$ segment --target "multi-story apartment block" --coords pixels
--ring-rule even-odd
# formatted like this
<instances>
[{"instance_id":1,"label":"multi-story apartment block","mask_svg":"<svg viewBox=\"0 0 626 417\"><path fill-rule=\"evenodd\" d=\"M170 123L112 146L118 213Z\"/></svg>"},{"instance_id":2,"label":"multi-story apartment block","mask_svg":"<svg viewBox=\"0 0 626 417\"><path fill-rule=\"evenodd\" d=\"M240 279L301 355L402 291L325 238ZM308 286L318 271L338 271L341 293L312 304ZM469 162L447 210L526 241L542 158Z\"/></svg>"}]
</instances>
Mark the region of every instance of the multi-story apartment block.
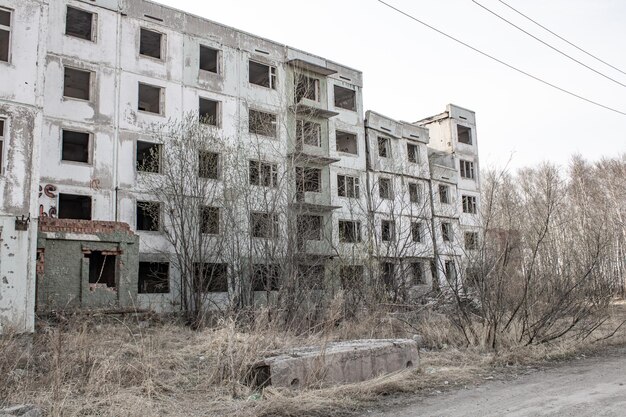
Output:
<instances>
[{"instance_id":1,"label":"multi-story apartment block","mask_svg":"<svg viewBox=\"0 0 626 417\"><path fill-rule=\"evenodd\" d=\"M155 186L168 171L192 172L203 188L199 232L209 244L200 259L193 258L193 270L210 271L211 281L203 289L216 307L239 300L245 291L254 300L278 289L284 258L296 266L282 275L296 276L311 289L345 287L354 280L425 288L463 254L458 235L470 233L480 223L472 223L478 203L478 166L473 113L451 105L446 113L414 124L395 121L370 111L364 116L361 72L311 54L144 0L0 0L0 326L9 325L28 331L33 330L34 312L62 308L147 308L163 311L180 309L186 265L174 260L176 243L165 232L177 223L170 198L155 194ZM202 136L211 138L189 161L172 158L175 139L167 129L191 116L201 119Z\"/></svg>"}]
</instances>

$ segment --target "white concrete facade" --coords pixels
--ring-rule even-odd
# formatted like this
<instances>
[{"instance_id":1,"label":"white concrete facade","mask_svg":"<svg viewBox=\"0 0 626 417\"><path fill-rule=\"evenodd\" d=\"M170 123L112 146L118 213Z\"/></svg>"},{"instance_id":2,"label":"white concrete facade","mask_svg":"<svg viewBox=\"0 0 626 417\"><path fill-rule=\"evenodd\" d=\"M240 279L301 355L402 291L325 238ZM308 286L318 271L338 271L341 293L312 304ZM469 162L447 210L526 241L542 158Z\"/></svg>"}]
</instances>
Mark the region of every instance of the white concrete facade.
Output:
<instances>
[{"instance_id":1,"label":"white concrete facade","mask_svg":"<svg viewBox=\"0 0 626 417\"><path fill-rule=\"evenodd\" d=\"M150 132L156 125L184 118L187 113L198 113L200 97L217 102L216 135L249 151L237 156L245 161L263 156L264 160L277 163L282 173L295 168L287 160L295 151L321 157L321 191L304 193L302 202L322 208L327 245L306 242L308 252L326 256L344 254L360 265L373 257L406 258L430 261L438 253L451 257L460 255L461 250L436 244L440 228L431 219L450 217L455 230L476 227L471 217L438 205L435 195L439 183L449 183L454 206L461 209L461 192L478 196L478 159L475 137L472 145L444 145L453 142L455 123L467 124L475 136L474 113L449 105L446 117L415 125L395 121L371 112L364 116L361 72L274 42L144 0L0 0L0 9L11 17L8 63L0 60L0 121L4 122L0 183L0 324L31 332L34 324L38 218L59 216L59 195L86 196L91 198L90 220L127 223L139 236L139 261L162 260L170 245L158 232L136 231L137 201L150 200L141 186L142 173L137 171L137 141L155 141ZM316 100L301 100L314 111L321 128L321 146L297 146L292 139L296 116L292 110L295 69L319 81ZM475 180L459 179L458 175L438 173L443 167L429 163L429 146L448 154L466 157L474 163ZM162 311L177 308L176 270L170 273L170 293L137 295L138 306ZM261 138L249 133L248 119L251 109L276 115L277 138ZM88 134L88 145L83 161L63 160L63 130ZM72 34L67 25L69 9L91 15L91 30L88 39ZM274 67L275 85L268 88L249 82L250 61ZM68 70L88 74L88 97L70 97L65 93ZM159 87L158 113L141 110L137 92L141 85ZM140 54L141 29L160 34L159 58ZM339 241L339 221L358 221L363 238L359 243ZM201 70L199 52L201 45L218 51L216 72ZM358 178L361 190L358 196L339 196L339 176ZM381 220L396 220L396 243L382 242L378 237ZM348 109L334 105L336 88L354 91L354 108ZM380 158L376 152L378 136L389 138L393 154L399 158ZM387 177L392 181L393 199L380 200L379 177ZM412 221L424 222L423 241L413 243L410 232ZM345 149L336 139L346 134L356 137L356 149ZM408 184L415 183L421 191L419 203L409 201ZM16 230L16 216L31 218L26 231ZM409 163L406 144L415 145L418 159ZM426 266L426 282L430 282L430 266ZM229 295L215 295L226 302Z\"/></svg>"}]
</instances>

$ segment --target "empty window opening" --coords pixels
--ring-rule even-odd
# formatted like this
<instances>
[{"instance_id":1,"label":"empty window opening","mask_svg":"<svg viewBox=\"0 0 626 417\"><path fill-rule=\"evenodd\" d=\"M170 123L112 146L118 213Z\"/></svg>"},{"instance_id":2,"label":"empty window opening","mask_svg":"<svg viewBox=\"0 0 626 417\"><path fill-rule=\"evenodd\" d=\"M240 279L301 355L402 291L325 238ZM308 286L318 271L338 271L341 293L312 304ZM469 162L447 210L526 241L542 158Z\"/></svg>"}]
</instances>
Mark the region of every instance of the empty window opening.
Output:
<instances>
[{"instance_id":1,"label":"empty window opening","mask_svg":"<svg viewBox=\"0 0 626 417\"><path fill-rule=\"evenodd\" d=\"M420 203L421 199L421 185L416 183L409 183L408 187L409 189L409 194L410 202L415 203Z\"/></svg>"},{"instance_id":2,"label":"empty window opening","mask_svg":"<svg viewBox=\"0 0 626 417\"><path fill-rule=\"evenodd\" d=\"M341 266L339 271L341 284L344 290L354 290L362 288L363 283L363 279L364 267L361 265L347 265L345 266Z\"/></svg>"},{"instance_id":3,"label":"empty window opening","mask_svg":"<svg viewBox=\"0 0 626 417\"><path fill-rule=\"evenodd\" d=\"M202 45L200 45L200 59L199 66L200 70L206 71L218 74L219 72L219 51L215 49Z\"/></svg>"},{"instance_id":4,"label":"empty window opening","mask_svg":"<svg viewBox=\"0 0 626 417\"><path fill-rule=\"evenodd\" d=\"M89 163L90 147L90 141L91 135L88 133L66 130L62 130L62 161L69 161L85 163Z\"/></svg>"},{"instance_id":5,"label":"empty window opening","mask_svg":"<svg viewBox=\"0 0 626 417\"><path fill-rule=\"evenodd\" d=\"M163 34L145 28L141 28L140 33L140 55L148 56L153 58L160 59L162 58L162 48Z\"/></svg>"},{"instance_id":6,"label":"empty window opening","mask_svg":"<svg viewBox=\"0 0 626 417\"><path fill-rule=\"evenodd\" d=\"M68 219L91 220L91 212L92 200L90 196L66 194L59 194L59 198L58 217L61 219Z\"/></svg>"},{"instance_id":7,"label":"empty window opening","mask_svg":"<svg viewBox=\"0 0 626 417\"><path fill-rule=\"evenodd\" d=\"M360 222L356 221L340 220L338 226L339 224L339 238L340 242L351 243L356 243L361 241L361 227Z\"/></svg>"},{"instance_id":8,"label":"empty window opening","mask_svg":"<svg viewBox=\"0 0 626 417\"><path fill-rule=\"evenodd\" d=\"M295 98L297 104L304 98L314 101L320 101L319 92L319 79L313 78L300 74L296 75Z\"/></svg>"},{"instance_id":9,"label":"empty window opening","mask_svg":"<svg viewBox=\"0 0 626 417\"><path fill-rule=\"evenodd\" d=\"M11 11L4 9L0 9L0 61L9 62L10 52L11 24Z\"/></svg>"},{"instance_id":10,"label":"empty window opening","mask_svg":"<svg viewBox=\"0 0 626 417\"><path fill-rule=\"evenodd\" d=\"M262 238L276 238L278 235L278 216L274 214L268 213L251 213L250 216L251 229L251 233L253 237Z\"/></svg>"},{"instance_id":11,"label":"empty window opening","mask_svg":"<svg viewBox=\"0 0 626 417\"><path fill-rule=\"evenodd\" d=\"M321 147L321 126L319 123L297 119L296 122L296 138L299 144L317 147Z\"/></svg>"},{"instance_id":12,"label":"empty window opening","mask_svg":"<svg viewBox=\"0 0 626 417\"><path fill-rule=\"evenodd\" d=\"M321 169L314 168L310 168L296 167L296 189L298 193L309 192L321 192Z\"/></svg>"},{"instance_id":13,"label":"empty window opening","mask_svg":"<svg viewBox=\"0 0 626 417\"><path fill-rule=\"evenodd\" d=\"M139 262L138 275L138 294L152 294L169 293L169 263L165 262Z\"/></svg>"},{"instance_id":14,"label":"empty window opening","mask_svg":"<svg viewBox=\"0 0 626 417\"><path fill-rule=\"evenodd\" d=\"M322 227L323 223L323 217L314 215L300 215L297 220L297 224L298 238L304 241L308 240L317 241L322 240L323 235L323 231Z\"/></svg>"},{"instance_id":15,"label":"empty window opening","mask_svg":"<svg viewBox=\"0 0 626 417\"><path fill-rule=\"evenodd\" d=\"M254 110L250 109L249 114L249 132L252 133L275 138L277 133L277 118L275 114Z\"/></svg>"},{"instance_id":16,"label":"empty window opening","mask_svg":"<svg viewBox=\"0 0 626 417\"><path fill-rule=\"evenodd\" d=\"M477 212L477 207L476 198L475 196L471 196L463 195L462 198L462 208L464 213L472 214L476 214Z\"/></svg>"},{"instance_id":17,"label":"empty window opening","mask_svg":"<svg viewBox=\"0 0 626 417\"><path fill-rule=\"evenodd\" d=\"M161 144L158 144L149 142L137 141L136 160L136 167L137 171L153 173L160 173L161 151Z\"/></svg>"},{"instance_id":18,"label":"empty window opening","mask_svg":"<svg viewBox=\"0 0 626 417\"><path fill-rule=\"evenodd\" d=\"M457 125L457 129L458 141L461 143L472 145L472 141L471 128L459 125Z\"/></svg>"},{"instance_id":19,"label":"empty window opening","mask_svg":"<svg viewBox=\"0 0 626 417\"><path fill-rule=\"evenodd\" d=\"M201 233L205 234L216 235L220 234L220 209L217 207L212 207L206 206L201 208Z\"/></svg>"},{"instance_id":20,"label":"empty window opening","mask_svg":"<svg viewBox=\"0 0 626 417\"><path fill-rule=\"evenodd\" d=\"M325 271L325 266L320 264L313 265L303 264L299 264L298 267L299 276L301 285L305 288L315 290L324 289Z\"/></svg>"},{"instance_id":21,"label":"empty window opening","mask_svg":"<svg viewBox=\"0 0 626 417\"><path fill-rule=\"evenodd\" d=\"M441 203L446 204L450 204L449 186L440 184L438 187L439 193L439 199Z\"/></svg>"},{"instance_id":22,"label":"empty window opening","mask_svg":"<svg viewBox=\"0 0 626 417\"><path fill-rule=\"evenodd\" d=\"M249 83L269 88L276 89L276 67L263 64L253 61L249 61Z\"/></svg>"},{"instance_id":23,"label":"empty window opening","mask_svg":"<svg viewBox=\"0 0 626 417\"><path fill-rule=\"evenodd\" d=\"M411 264L410 269L411 267L412 283L414 285L422 285L426 283L425 280L424 267L423 262L415 262Z\"/></svg>"},{"instance_id":24,"label":"empty window opening","mask_svg":"<svg viewBox=\"0 0 626 417\"><path fill-rule=\"evenodd\" d=\"M360 187L359 182L359 178L345 175L337 175L338 189L337 187L338 196L352 198L359 198Z\"/></svg>"},{"instance_id":25,"label":"empty window opening","mask_svg":"<svg viewBox=\"0 0 626 417\"><path fill-rule=\"evenodd\" d=\"M200 122L209 125L218 126L219 102L212 100L203 98L199 98L199 118Z\"/></svg>"},{"instance_id":26,"label":"empty window opening","mask_svg":"<svg viewBox=\"0 0 626 417\"><path fill-rule=\"evenodd\" d=\"M228 264L222 263L194 263L194 279L195 283L194 287L198 289L198 291L203 293L216 292L228 292Z\"/></svg>"},{"instance_id":27,"label":"empty window opening","mask_svg":"<svg viewBox=\"0 0 626 417\"><path fill-rule=\"evenodd\" d=\"M416 144L407 143L407 153L408 161L412 163L418 163L419 161L419 148Z\"/></svg>"},{"instance_id":28,"label":"empty window opening","mask_svg":"<svg viewBox=\"0 0 626 417\"><path fill-rule=\"evenodd\" d=\"M276 188L278 185L278 165L259 161L249 161L249 180L250 184L260 186Z\"/></svg>"},{"instance_id":29,"label":"empty window opening","mask_svg":"<svg viewBox=\"0 0 626 417\"><path fill-rule=\"evenodd\" d=\"M64 75L64 90L63 95L66 97L84 100L90 100L91 72L66 67Z\"/></svg>"},{"instance_id":30,"label":"empty window opening","mask_svg":"<svg viewBox=\"0 0 626 417\"><path fill-rule=\"evenodd\" d=\"M66 35L92 41L92 37L94 14L83 10L68 6L66 14Z\"/></svg>"},{"instance_id":31,"label":"empty window opening","mask_svg":"<svg viewBox=\"0 0 626 417\"><path fill-rule=\"evenodd\" d=\"M456 284L457 275L456 270L456 268L454 262L450 260L448 260L444 262L444 267L445 277L448 283L451 284Z\"/></svg>"},{"instance_id":32,"label":"empty window opening","mask_svg":"<svg viewBox=\"0 0 626 417\"><path fill-rule=\"evenodd\" d=\"M206 151L199 151L199 167L198 174L200 178L213 179L219 179L220 170L219 163L220 158L218 153Z\"/></svg>"},{"instance_id":33,"label":"empty window opening","mask_svg":"<svg viewBox=\"0 0 626 417\"><path fill-rule=\"evenodd\" d=\"M423 239L424 227L422 222L415 222L411 223L411 233L413 242L418 243L424 242L423 241Z\"/></svg>"},{"instance_id":34,"label":"empty window opening","mask_svg":"<svg viewBox=\"0 0 626 417\"><path fill-rule=\"evenodd\" d=\"M462 178L471 179L475 179L474 164L472 161L460 160L460 174Z\"/></svg>"},{"instance_id":35,"label":"empty window opening","mask_svg":"<svg viewBox=\"0 0 626 417\"><path fill-rule=\"evenodd\" d=\"M338 152L342 152L356 155L358 154L357 135L352 133L337 131L336 134L336 149Z\"/></svg>"},{"instance_id":36,"label":"empty window opening","mask_svg":"<svg viewBox=\"0 0 626 417\"><path fill-rule=\"evenodd\" d=\"M356 91L336 85L334 87L334 106L340 108L353 111L356 111Z\"/></svg>"},{"instance_id":37,"label":"empty window opening","mask_svg":"<svg viewBox=\"0 0 626 417\"><path fill-rule=\"evenodd\" d=\"M160 231L161 208L159 202L140 202L138 201L136 205L136 212L137 216L136 223L136 230L147 231Z\"/></svg>"},{"instance_id":38,"label":"empty window opening","mask_svg":"<svg viewBox=\"0 0 626 417\"><path fill-rule=\"evenodd\" d=\"M85 258L89 258L89 284L106 286L108 288L116 288L116 255L105 254L101 251L92 251L91 253L85 254Z\"/></svg>"},{"instance_id":39,"label":"empty window opening","mask_svg":"<svg viewBox=\"0 0 626 417\"><path fill-rule=\"evenodd\" d=\"M392 183L390 178L380 178L379 181L379 194L380 198L385 199L392 199L393 197Z\"/></svg>"},{"instance_id":40,"label":"empty window opening","mask_svg":"<svg viewBox=\"0 0 626 417\"><path fill-rule=\"evenodd\" d=\"M275 264L254 264L251 276L252 286L253 291L278 291L280 288L280 266Z\"/></svg>"},{"instance_id":41,"label":"empty window opening","mask_svg":"<svg viewBox=\"0 0 626 417\"><path fill-rule=\"evenodd\" d=\"M384 241L391 241L395 239L395 221L383 220L381 222L381 239Z\"/></svg>"},{"instance_id":42,"label":"empty window opening","mask_svg":"<svg viewBox=\"0 0 626 417\"><path fill-rule=\"evenodd\" d=\"M465 249L470 250L474 250L478 249L478 233L476 232L465 232L464 235L464 241Z\"/></svg>"},{"instance_id":43,"label":"empty window opening","mask_svg":"<svg viewBox=\"0 0 626 417\"><path fill-rule=\"evenodd\" d=\"M395 277L395 264L391 262L384 262L380 264L381 272L381 279L383 284L387 289L391 289L394 287Z\"/></svg>"},{"instance_id":44,"label":"empty window opening","mask_svg":"<svg viewBox=\"0 0 626 417\"><path fill-rule=\"evenodd\" d=\"M444 222L442 223L441 224L441 230L442 238L444 242L451 242L453 239L452 225L450 223Z\"/></svg>"},{"instance_id":45,"label":"empty window opening","mask_svg":"<svg viewBox=\"0 0 626 417\"><path fill-rule=\"evenodd\" d=\"M377 139L378 145L378 155L381 157L387 158L391 158L392 155L391 150L391 142L389 138L382 137L378 137Z\"/></svg>"},{"instance_id":46,"label":"empty window opening","mask_svg":"<svg viewBox=\"0 0 626 417\"><path fill-rule=\"evenodd\" d=\"M138 88L138 110L146 112L158 114L162 114L162 95L163 89L155 86L139 83Z\"/></svg>"}]
</instances>

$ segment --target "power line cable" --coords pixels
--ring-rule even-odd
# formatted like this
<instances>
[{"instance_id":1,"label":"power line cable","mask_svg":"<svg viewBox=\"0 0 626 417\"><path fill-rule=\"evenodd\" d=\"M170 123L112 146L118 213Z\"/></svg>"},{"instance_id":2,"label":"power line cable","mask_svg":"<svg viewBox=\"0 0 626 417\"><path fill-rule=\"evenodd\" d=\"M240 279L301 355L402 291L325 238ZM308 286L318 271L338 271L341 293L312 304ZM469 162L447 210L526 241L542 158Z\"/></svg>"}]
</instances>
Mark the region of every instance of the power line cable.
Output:
<instances>
[{"instance_id":1,"label":"power line cable","mask_svg":"<svg viewBox=\"0 0 626 417\"><path fill-rule=\"evenodd\" d=\"M513 70L542 83L562 92L591 104L622 115L626 116L626 112L616 109L592 100L558 86L529 73L503 61L466 43L442 31L435 27L430 25L382 0L375 0L380 3L414 21L472 50Z\"/></svg>"},{"instance_id":2,"label":"power line cable","mask_svg":"<svg viewBox=\"0 0 626 417\"><path fill-rule=\"evenodd\" d=\"M543 29L558 38L575 48L589 56L604 64L625 75L626 75L626 72L591 53L573 43L562 36L556 33L520 11L515 8L502 0L497 0L501 3L515 12Z\"/></svg>"},{"instance_id":3,"label":"power line cable","mask_svg":"<svg viewBox=\"0 0 626 417\"><path fill-rule=\"evenodd\" d=\"M626 84L623 83L593 68L579 60L564 52L548 43L536 36L522 28L518 26L514 23L502 16L475 0L470 0L475 4L522 32L560 54L579 64L584 67L605 78L621 86L626 88Z\"/></svg>"}]
</instances>

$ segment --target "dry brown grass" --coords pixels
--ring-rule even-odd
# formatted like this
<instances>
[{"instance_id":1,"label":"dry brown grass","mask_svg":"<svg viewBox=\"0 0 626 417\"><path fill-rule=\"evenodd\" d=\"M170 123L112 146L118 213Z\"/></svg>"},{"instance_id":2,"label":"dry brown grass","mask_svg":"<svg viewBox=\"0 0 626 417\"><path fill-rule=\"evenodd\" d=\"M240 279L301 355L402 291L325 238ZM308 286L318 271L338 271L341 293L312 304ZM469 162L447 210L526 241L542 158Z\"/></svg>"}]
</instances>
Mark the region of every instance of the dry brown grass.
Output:
<instances>
[{"instance_id":1,"label":"dry brown grass","mask_svg":"<svg viewBox=\"0 0 626 417\"><path fill-rule=\"evenodd\" d=\"M476 383L505 366L536 364L552 359L562 359L608 345L625 343L623 331L607 341L590 342L608 331L609 325L583 343L568 340L547 346L507 349L496 354L475 348L463 348L463 338L444 316L431 314L409 323L381 313L338 325L335 320L304 336L282 331L262 319L244 328L231 319L224 319L211 329L195 331L181 325L128 317L122 320L93 316L76 316L54 325L42 325L41 331L32 337L8 336L0 339L0 405L34 403L42 407L52 416L185 416L204 415L279 416L324 416L349 414L368 405L385 395L405 392L414 393L445 389L452 386ZM335 387L305 389L297 391L269 387L259 394L243 383L250 363L276 349L325 343L329 341L361 338L411 337L416 331L422 335L429 349L422 352L421 370L401 372L362 383ZM615 325L626 306L621 305L611 325Z\"/></svg>"}]
</instances>

